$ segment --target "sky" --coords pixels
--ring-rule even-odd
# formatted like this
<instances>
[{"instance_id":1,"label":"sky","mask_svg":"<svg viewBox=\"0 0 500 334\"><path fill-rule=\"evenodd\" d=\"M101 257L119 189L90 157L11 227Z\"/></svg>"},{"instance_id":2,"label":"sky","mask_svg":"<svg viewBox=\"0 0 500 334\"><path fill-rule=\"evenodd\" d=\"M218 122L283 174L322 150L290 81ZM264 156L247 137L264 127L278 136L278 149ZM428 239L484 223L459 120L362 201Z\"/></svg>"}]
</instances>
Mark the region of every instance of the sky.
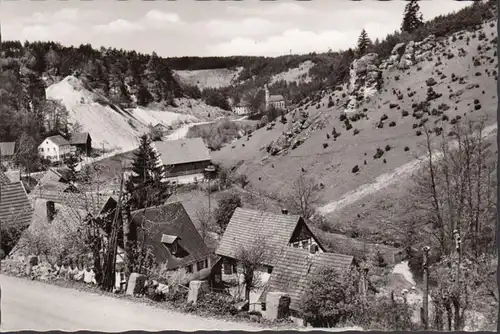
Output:
<instances>
[{"instance_id":1,"label":"sky","mask_svg":"<svg viewBox=\"0 0 500 334\"><path fill-rule=\"evenodd\" d=\"M113 47L145 53L155 52L160 56L169 57L192 56L219 56L242 55L275 56L293 53L297 54L342 50L354 46L363 27L371 39L384 38L387 34L399 29L405 4L404 1L384 1L314 0L310 1L284 0L269 1L255 0L213 0L209 1L179 0L175 1L161 0L152 1L136 0L121 1L116 0L0 0L0 16L2 39L28 41L45 40L57 41L66 46L90 43L95 47ZM455 11L470 5L470 1L428 0L419 2L425 20Z\"/></svg>"}]
</instances>

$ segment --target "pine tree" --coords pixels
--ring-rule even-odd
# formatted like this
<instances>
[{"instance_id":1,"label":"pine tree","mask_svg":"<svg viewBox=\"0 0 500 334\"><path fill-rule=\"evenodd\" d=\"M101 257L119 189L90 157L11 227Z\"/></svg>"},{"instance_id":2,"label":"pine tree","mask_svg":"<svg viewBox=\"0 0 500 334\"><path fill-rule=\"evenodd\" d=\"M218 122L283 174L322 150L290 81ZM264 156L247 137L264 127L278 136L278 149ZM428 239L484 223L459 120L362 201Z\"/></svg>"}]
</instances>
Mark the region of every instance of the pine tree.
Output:
<instances>
[{"instance_id":1,"label":"pine tree","mask_svg":"<svg viewBox=\"0 0 500 334\"><path fill-rule=\"evenodd\" d=\"M417 29L423 25L423 17L420 11L420 7L417 0L410 0L408 4L405 7L403 21L401 27L401 31L410 33Z\"/></svg>"},{"instance_id":2,"label":"pine tree","mask_svg":"<svg viewBox=\"0 0 500 334\"><path fill-rule=\"evenodd\" d=\"M368 36L366 31L363 29L358 39L358 44L357 46L358 50L358 54L361 56L365 54L372 43Z\"/></svg>"},{"instance_id":3,"label":"pine tree","mask_svg":"<svg viewBox=\"0 0 500 334\"><path fill-rule=\"evenodd\" d=\"M77 173L76 168L79 162L77 158L74 154L70 154L64 161L68 169L68 181L75 182L77 179L78 174Z\"/></svg>"},{"instance_id":4,"label":"pine tree","mask_svg":"<svg viewBox=\"0 0 500 334\"><path fill-rule=\"evenodd\" d=\"M162 182L165 169L159 162L159 154L153 149L151 140L147 134L143 134L140 139L140 146L134 154L134 159L132 163L132 169L133 173L126 182L126 191L130 194L131 202L131 206L136 209L148 207L163 204L167 196L168 189L166 184Z\"/></svg>"}]
</instances>

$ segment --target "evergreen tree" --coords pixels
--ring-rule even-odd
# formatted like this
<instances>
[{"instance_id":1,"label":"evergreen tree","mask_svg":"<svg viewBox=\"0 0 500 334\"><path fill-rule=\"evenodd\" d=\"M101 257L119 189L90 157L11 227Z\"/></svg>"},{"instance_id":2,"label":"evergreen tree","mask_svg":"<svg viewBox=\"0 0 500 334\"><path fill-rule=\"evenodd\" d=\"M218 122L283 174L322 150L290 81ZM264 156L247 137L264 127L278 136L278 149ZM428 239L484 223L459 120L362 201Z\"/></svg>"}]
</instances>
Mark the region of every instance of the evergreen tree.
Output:
<instances>
[{"instance_id":1,"label":"evergreen tree","mask_svg":"<svg viewBox=\"0 0 500 334\"><path fill-rule=\"evenodd\" d=\"M68 181L75 182L77 179L78 174L77 173L76 168L78 164L78 159L74 154L70 154L64 161L68 169Z\"/></svg>"},{"instance_id":2,"label":"evergreen tree","mask_svg":"<svg viewBox=\"0 0 500 334\"><path fill-rule=\"evenodd\" d=\"M153 149L151 140L147 134L143 134L140 139L140 146L134 154L134 159L132 163L132 169L133 173L126 182L126 190L130 195L131 203L131 207L137 209L163 204L167 197L168 188L166 184L161 181L166 168L159 163L159 154Z\"/></svg>"},{"instance_id":3,"label":"evergreen tree","mask_svg":"<svg viewBox=\"0 0 500 334\"><path fill-rule=\"evenodd\" d=\"M369 38L365 29L363 29L358 39L358 45L357 45L359 56L365 55L368 49L371 45L372 44Z\"/></svg>"},{"instance_id":4,"label":"evergreen tree","mask_svg":"<svg viewBox=\"0 0 500 334\"><path fill-rule=\"evenodd\" d=\"M420 11L420 7L417 0L410 0L408 4L405 7L402 25L401 26L401 31L410 33L417 29L423 25L423 17Z\"/></svg>"}]
</instances>

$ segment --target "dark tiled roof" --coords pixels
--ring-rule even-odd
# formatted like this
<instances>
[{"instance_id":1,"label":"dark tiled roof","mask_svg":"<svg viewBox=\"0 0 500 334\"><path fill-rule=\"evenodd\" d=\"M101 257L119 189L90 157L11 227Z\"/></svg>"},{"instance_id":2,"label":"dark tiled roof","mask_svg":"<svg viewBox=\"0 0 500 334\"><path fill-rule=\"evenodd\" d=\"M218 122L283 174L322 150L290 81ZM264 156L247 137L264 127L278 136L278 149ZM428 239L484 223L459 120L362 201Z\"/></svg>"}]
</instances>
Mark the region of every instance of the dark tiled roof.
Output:
<instances>
[{"instance_id":1,"label":"dark tiled roof","mask_svg":"<svg viewBox=\"0 0 500 334\"><path fill-rule=\"evenodd\" d=\"M1 156L5 157L9 156L13 156L15 152L15 142L0 142L0 150Z\"/></svg>"},{"instance_id":2,"label":"dark tiled roof","mask_svg":"<svg viewBox=\"0 0 500 334\"><path fill-rule=\"evenodd\" d=\"M87 132L82 132L84 133L75 133L71 135L70 144L73 145L85 145L87 142L87 138L91 135Z\"/></svg>"},{"instance_id":3,"label":"dark tiled roof","mask_svg":"<svg viewBox=\"0 0 500 334\"><path fill-rule=\"evenodd\" d=\"M34 210L32 220L28 230L37 233L42 230L52 228L64 229L65 232L72 231L76 231L78 228L84 221L86 217L86 212L83 210L58 203L55 203L55 215L53 220L50 224L47 219L47 200L38 198L33 203ZM31 242L30 238L26 238L26 234L24 234L9 255L25 255L26 244Z\"/></svg>"},{"instance_id":4,"label":"dark tiled roof","mask_svg":"<svg viewBox=\"0 0 500 334\"><path fill-rule=\"evenodd\" d=\"M284 97L281 95L271 95L269 98L269 102L275 102L284 101Z\"/></svg>"},{"instance_id":5,"label":"dark tiled roof","mask_svg":"<svg viewBox=\"0 0 500 334\"><path fill-rule=\"evenodd\" d=\"M169 270L182 267L194 262L202 260L209 257L210 253L180 201L159 206L138 210L131 213L132 217L132 222L135 226L139 226L143 221L146 230L148 231L147 241L153 249L157 263L166 263ZM164 234L170 235L178 237L178 243L180 247L189 253L186 257L178 258L172 255L161 241Z\"/></svg>"},{"instance_id":6,"label":"dark tiled roof","mask_svg":"<svg viewBox=\"0 0 500 334\"><path fill-rule=\"evenodd\" d=\"M30 202L22 182L15 182L7 184L0 185L1 189L0 200L0 224L9 224L14 223L20 226L29 226L33 213L33 209Z\"/></svg>"},{"instance_id":7,"label":"dark tiled roof","mask_svg":"<svg viewBox=\"0 0 500 334\"><path fill-rule=\"evenodd\" d=\"M69 192L65 193L54 189L49 190L40 188L29 194L35 199L42 199L46 201L52 201L59 204L84 210L87 212L96 214L99 213L109 200L113 200L111 196L86 193L73 193Z\"/></svg>"},{"instance_id":8,"label":"dark tiled roof","mask_svg":"<svg viewBox=\"0 0 500 334\"><path fill-rule=\"evenodd\" d=\"M10 179L6 176L6 174L1 171L0 172L0 185L4 185L9 184L11 183Z\"/></svg>"},{"instance_id":9,"label":"dark tiled roof","mask_svg":"<svg viewBox=\"0 0 500 334\"><path fill-rule=\"evenodd\" d=\"M61 136L59 135L54 135L56 136L52 136L45 139L51 141L58 146L67 145L69 145L69 142Z\"/></svg>"},{"instance_id":10,"label":"dark tiled roof","mask_svg":"<svg viewBox=\"0 0 500 334\"><path fill-rule=\"evenodd\" d=\"M43 176L39 181L39 183L44 184L44 183L53 182L61 182L66 181L62 174L58 171L56 169L50 168Z\"/></svg>"},{"instance_id":11,"label":"dark tiled roof","mask_svg":"<svg viewBox=\"0 0 500 334\"><path fill-rule=\"evenodd\" d=\"M207 147L201 138L188 138L190 139L171 140L154 142L154 145L160 155L160 158L163 164L167 166L172 165L195 162L211 160L208 148Z\"/></svg>"},{"instance_id":12,"label":"dark tiled roof","mask_svg":"<svg viewBox=\"0 0 500 334\"><path fill-rule=\"evenodd\" d=\"M250 250L255 244L261 240L265 245L266 249L262 257L261 263L265 265L273 266L283 247L287 247L294 231L299 222L303 223L302 217L295 215L276 214L272 213L241 208L237 208L234 213L225 231L219 246L216 252L218 255L237 259L239 252L243 249Z\"/></svg>"},{"instance_id":13,"label":"dark tiled roof","mask_svg":"<svg viewBox=\"0 0 500 334\"><path fill-rule=\"evenodd\" d=\"M352 256L332 253L322 253L310 254L309 251L299 248L288 247L283 253L273 270L265 290L258 301L265 302L265 298L268 292L284 292L290 295L291 301L290 309L300 310L300 301L311 279L325 269L329 268L333 268L342 272L349 270L350 266L354 264L354 259Z\"/></svg>"}]
</instances>

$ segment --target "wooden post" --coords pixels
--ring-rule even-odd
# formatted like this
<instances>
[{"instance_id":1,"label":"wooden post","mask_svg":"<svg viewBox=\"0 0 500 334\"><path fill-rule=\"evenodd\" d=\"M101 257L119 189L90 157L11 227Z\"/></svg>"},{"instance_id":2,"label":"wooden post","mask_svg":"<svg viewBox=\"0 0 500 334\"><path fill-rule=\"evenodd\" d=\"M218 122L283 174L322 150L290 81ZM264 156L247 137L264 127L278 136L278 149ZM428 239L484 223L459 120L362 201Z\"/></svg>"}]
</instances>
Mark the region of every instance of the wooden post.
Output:
<instances>
[{"instance_id":1,"label":"wooden post","mask_svg":"<svg viewBox=\"0 0 500 334\"><path fill-rule=\"evenodd\" d=\"M460 234L458 230L453 230L453 234L455 241L456 250L458 259L457 268L457 275L456 279L457 289L457 298L460 305L460 277L461 255L461 239ZM455 330L459 330L460 326L461 326L460 322L461 318L460 320L459 307L455 312Z\"/></svg>"},{"instance_id":2,"label":"wooden post","mask_svg":"<svg viewBox=\"0 0 500 334\"><path fill-rule=\"evenodd\" d=\"M428 293L429 295L428 288L428 257L430 248L426 245L423 249L423 283L424 287L423 296L423 314L422 318L424 327L424 329L428 329L428 322L429 324L428 315Z\"/></svg>"}]
</instances>

